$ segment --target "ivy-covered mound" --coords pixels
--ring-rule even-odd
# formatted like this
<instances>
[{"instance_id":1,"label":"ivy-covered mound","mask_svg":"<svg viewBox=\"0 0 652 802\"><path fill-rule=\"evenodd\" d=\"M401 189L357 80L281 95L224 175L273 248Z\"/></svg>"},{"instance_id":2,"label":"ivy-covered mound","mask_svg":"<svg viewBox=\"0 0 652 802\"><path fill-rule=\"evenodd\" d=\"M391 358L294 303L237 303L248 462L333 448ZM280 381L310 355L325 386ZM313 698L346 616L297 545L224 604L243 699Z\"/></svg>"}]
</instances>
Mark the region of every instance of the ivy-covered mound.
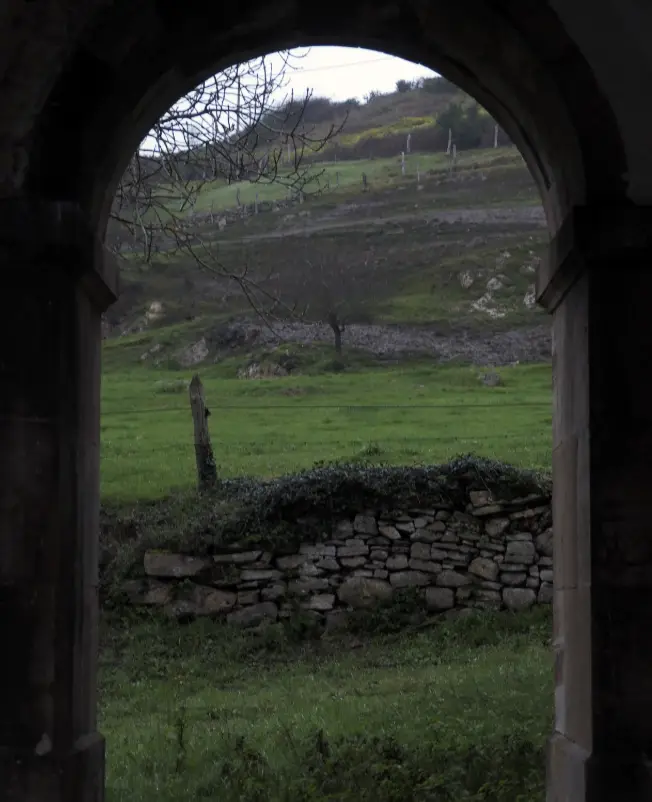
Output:
<instances>
[{"instance_id":1,"label":"ivy-covered mound","mask_svg":"<svg viewBox=\"0 0 652 802\"><path fill-rule=\"evenodd\" d=\"M506 501L531 495L548 496L551 491L550 477L468 454L442 465L411 467L371 467L337 464L265 481L249 478L221 481L212 493L206 494L190 492L129 507L105 504L101 513L101 580L104 589L129 575L148 549L162 549L202 556L211 555L231 545L241 547L254 543L277 553L292 553L303 540L316 542L330 538L336 521L366 509L389 512L396 509L428 507L444 504L463 509L470 490L485 490Z\"/></svg>"}]
</instances>

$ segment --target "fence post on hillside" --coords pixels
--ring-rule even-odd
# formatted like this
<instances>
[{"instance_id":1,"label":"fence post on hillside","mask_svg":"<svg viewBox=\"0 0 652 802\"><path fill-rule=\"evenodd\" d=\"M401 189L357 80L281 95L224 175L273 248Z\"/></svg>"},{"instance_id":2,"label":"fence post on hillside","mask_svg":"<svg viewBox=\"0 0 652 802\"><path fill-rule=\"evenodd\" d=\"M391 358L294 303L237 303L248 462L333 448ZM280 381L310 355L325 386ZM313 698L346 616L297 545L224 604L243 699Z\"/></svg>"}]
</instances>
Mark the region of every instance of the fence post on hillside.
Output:
<instances>
[{"instance_id":1,"label":"fence post on hillside","mask_svg":"<svg viewBox=\"0 0 652 802\"><path fill-rule=\"evenodd\" d=\"M448 137L448 142L446 152L447 156L451 154L452 140L452 129L449 128Z\"/></svg>"},{"instance_id":2,"label":"fence post on hillside","mask_svg":"<svg viewBox=\"0 0 652 802\"><path fill-rule=\"evenodd\" d=\"M402 176L405 176L405 169L406 171L405 162L405 153L401 151L401 172Z\"/></svg>"},{"instance_id":3,"label":"fence post on hillside","mask_svg":"<svg viewBox=\"0 0 652 802\"><path fill-rule=\"evenodd\" d=\"M498 147L498 140L499 126L496 124L494 127L494 141L493 145L494 149Z\"/></svg>"},{"instance_id":4,"label":"fence post on hillside","mask_svg":"<svg viewBox=\"0 0 652 802\"><path fill-rule=\"evenodd\" d=\"M411 150L411 134L410 132L407 136L406 145L406 151L409 155L410 154Z\"/></svg>"},{"instance_id":5,"label":"fence post on hillside","mask_svg":"<svg viewBox=\"0 0 652 802\"><path fill-rule=\"evenodd\" d=\"M203 386L199 376L195 375L190 383L189 390L190 403L193 422L196 463L199 489L204 490L214 486L217 480L217 474L216 465L210 440L208 425L208 417L210 413L205 403Z\"/></svg>"}]
</instances>

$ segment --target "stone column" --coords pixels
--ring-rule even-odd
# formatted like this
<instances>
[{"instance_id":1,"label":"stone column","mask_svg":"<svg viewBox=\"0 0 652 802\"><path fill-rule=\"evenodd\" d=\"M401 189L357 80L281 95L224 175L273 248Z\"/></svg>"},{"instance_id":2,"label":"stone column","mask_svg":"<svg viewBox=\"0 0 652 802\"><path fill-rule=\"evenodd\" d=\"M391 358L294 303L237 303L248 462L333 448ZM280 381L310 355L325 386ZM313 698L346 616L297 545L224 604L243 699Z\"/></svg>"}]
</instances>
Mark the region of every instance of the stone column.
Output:
<instances>
[{"instance_id":1,"label":"stone column","mask_svg":"<svg viewBox=\"0 0 652 802\"><path fill-rule=\"evenodd\" d=\"M97 559L99 496L100 315L116 297L117 275L76 205L29 199L0 200L0 265L2 269L2 309L0 315L0 645L0 798L5 802L102 802L104 788L104 745L96 729Z\"/></svg>"},{"instance_id":2,"label":"stone column","mask_svg":"<svg viewBox=\"0 0 652 802\"><path fill-rule=\"evenodd\" d=\"M553 453L555 730L549 744L547 802L649 802L652 792L652 208L587 208L576 208L552 243L549 265L540 272L539 299L553 315L554 448Z\"/></svg>"}]
</instances>

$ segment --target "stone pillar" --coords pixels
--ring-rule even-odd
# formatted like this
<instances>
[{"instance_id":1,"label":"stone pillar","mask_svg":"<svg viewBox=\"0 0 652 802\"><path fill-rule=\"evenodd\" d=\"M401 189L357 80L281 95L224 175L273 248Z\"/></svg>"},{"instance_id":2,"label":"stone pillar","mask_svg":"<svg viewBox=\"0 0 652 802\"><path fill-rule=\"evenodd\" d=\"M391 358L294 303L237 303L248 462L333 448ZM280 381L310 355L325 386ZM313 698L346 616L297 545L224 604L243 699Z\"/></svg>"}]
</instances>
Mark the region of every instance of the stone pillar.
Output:
<instances>
[{"instance_id":1,"label":"stone pillar","mask_svg":"<svg viewBox=\"0 0 652 802\"><path fill-rule=\"evenodd\" d=\"M0 798L5 802L102 802L104 789L104 745L96 729L97 555L99 496L100 315L116 297L117 276L76 206L28 199L0 200L0 265L2 269L2 309L0 315L0 645Z\"/></svg>"},{"instance_id":2,"label":"stone pillar","mask_svg":"<svg viewBox=\"0 0 652 802\"><path fill-rule=\"evenodd\" d=\"M576 208L552 243L549 265L540 272L539 299L553 315L554 448L553 453L555 730L549 744L547 802L649 802L652 790L652 208Z\"/></svg>"}]
</instances>

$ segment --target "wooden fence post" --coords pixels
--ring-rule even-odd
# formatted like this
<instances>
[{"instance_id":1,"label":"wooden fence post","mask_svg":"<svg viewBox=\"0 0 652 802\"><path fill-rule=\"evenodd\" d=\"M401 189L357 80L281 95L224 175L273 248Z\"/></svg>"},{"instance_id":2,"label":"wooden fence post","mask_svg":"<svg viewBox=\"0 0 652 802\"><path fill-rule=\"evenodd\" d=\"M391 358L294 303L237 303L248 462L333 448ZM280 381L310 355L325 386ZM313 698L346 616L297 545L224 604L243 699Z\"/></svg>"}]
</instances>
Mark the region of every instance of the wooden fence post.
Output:
<instances>
[{"instance_id":1,"label":"wooden fence post","mask_svg":"<svg viewBox=\"0 0 652 802\"><path fill-rule=\"evenodd\" d=\"M217 480L216 465L211 445L207 419L210 413L205 403L203 387L199 376L195 375L190 383L189 390L190 401L194 430L194 437L196 461L199 489L203 490L215 485Z\"/></svg>"}]
</instances>

